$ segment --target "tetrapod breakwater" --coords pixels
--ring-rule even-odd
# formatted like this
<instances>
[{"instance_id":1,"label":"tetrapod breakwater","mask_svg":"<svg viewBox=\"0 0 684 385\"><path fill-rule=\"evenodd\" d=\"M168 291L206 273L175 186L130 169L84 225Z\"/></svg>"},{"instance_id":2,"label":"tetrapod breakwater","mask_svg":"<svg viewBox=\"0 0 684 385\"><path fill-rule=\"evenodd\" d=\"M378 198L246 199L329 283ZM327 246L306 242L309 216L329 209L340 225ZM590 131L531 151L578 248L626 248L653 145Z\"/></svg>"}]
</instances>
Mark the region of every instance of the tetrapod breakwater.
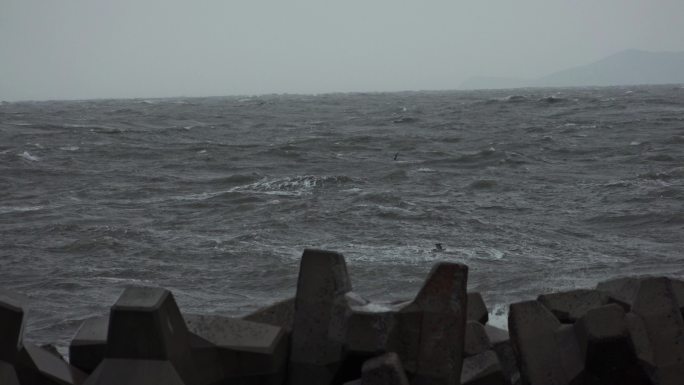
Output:
<instances>
[{"instance_id":1,"label":"tetrapod breakwater","mask_svg":"<svg viewBox=\"0 0 684 385\"><path fill-rule=\"evenodd\" d=\"M684 384L684 281L666 277L622 277L599 283L596 288L544 294L533 300L510 304L508 331L488 324L488 311L480 293L467 292L468 266L451 262L436 262L417 295L411 300L388 303L370 302L354 292L343 255L332 251L308 249L302 254L296 296L239 318L183 313L168 290L156 287L127 287L107 314L84 321L70 345L67 359L48 346L37 346L23 341L24 310L22 304L6 293L0 296L0 385L10 385L353 385L680 385Z\"/></svg>"}]
</instances>

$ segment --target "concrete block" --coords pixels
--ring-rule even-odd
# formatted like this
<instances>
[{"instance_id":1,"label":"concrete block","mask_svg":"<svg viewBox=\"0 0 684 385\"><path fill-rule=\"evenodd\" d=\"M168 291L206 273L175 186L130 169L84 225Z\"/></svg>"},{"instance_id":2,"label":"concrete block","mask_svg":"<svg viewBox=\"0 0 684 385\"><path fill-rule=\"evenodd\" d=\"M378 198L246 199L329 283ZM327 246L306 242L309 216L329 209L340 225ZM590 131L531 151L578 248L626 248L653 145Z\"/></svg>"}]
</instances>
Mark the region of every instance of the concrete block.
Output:
<instances>
[{"instance_id":1,"label":"concrete block","mask_svg":"<svg viewBox=\"0 0 684 385\"><path fill-rule=\"evenodd\" d=\"M633 347L638 359L650 367L655 367L655 361L646 329L643 319L639 316L630 312L625 315L625 318Z\"/></svg>"},{"instance_id":2,"label":"concrete block","mask_svg":"<svg viewBox=\"0 0 684 385\"><path fill-rule=\"evenodd\" d=\"M161 288L149 287L128 287L112 307L110 313L106 354L106 358L173 360L186 355L189 344L186 325L173 297L169 291Z\"/></svg>"},{"instance_id":3,"label":"concrete block","mask_svg":"<svg viewBox=\"0 0 684 385\"><path fill-rule=\"evenodd\" d=\"M279 384L285 381L289 347L289 341L287 333L280 327L239 319L219 316L197 315L186 315L185 319L189 330L198 339L191 342L194 355L201 354L203 363L209 361L207 367L202 369L207 375L205 380L210 382L218 380L235 382L246 381L252 384ZM213 370L213 374L207 373Z\"/></svg>"},{"instance_id":4,"label":"concrete block","mask_svg":"<svg viewBox=\"0 0 684 385\"><path fill-rule=\"evenodd\" d=\"M19 379L22 384L42 384L46 385L50 384L61 385L80 385L85 381L87 374L72 366L50 352L32 344L26 343L17 356L15 367Z\"/></svg>"},{"instance_id":5,"label":"concrete block","mask_svg":"<svg viewBox=\"0 0 684 385\"><path fill-rule=\"evenodd\" d=\"M561 357L561 352L558 345L559 341L568 340L568 329L562 330L560 321L545 307L537 301L526 301L513 304L510 307L508 323L512 347L517 357L522 383L532 385L562 385L571 384L576 380L577 374L572 370L572 365Z\"/></svg>"},{"instance_id":6,"label":"concrete block","mask_svg":"<svg viewBox=\"0 0 684 385\"><path fill-rule=\"evenodd\" d=\"M503 372L497 356L495 352L489 350L464 359L462 368L461 381L461 385L508 385L509 382Z\"/></svg>"},{"instance_id":7,"label":"concrete block","mask_svg":"<svg viewBox=\"0 0 684 385\"><path fill-rule=\"evenodd\" d=\"M244 320L263 323L283 328L288 334L292 330L294 319L294 314L295 298L288 298L258 310L243 317Z\"/></svg>"},{"instance_id":8,"label":"concrete block","mask_svg":"<svg viewBox=\"0 0 684 385\"><path fill-rule=\"evenodd\" d=\"M106 347L109 321L109 317L105 316L101 317L94 317L86 320L82 323L75 336L72 340L69 347L69 360L72 365L87 373L92 373L100 362L104 359Z\"/></svg>"},{"instance_id":9,"label":"concrete block","mask_svg":"<svg viewBox=\"0 0 684 385\"><path fill-rule=\"evenodd\" d=\"M492 349L496 354L505 377L512 383L514 383L514 378L519 378L520 376L516 357L510 342L509 331L489 325L485 325L484 328L488 338L492 345Z\"/></svg>"},{"instance_id":10,"label":"concrete block","mask_svg":"<svg viewBox=\"0 0 684 385\"><path fill-rule=\"evenodd\" d=\"M346 294L352 290L344 258L340 253L310 249L306 249L302 256L295 300L295 310L289 367L289 380L291 385L312 384L326 385L332 382L345 358L344 343L346 332L346 318L348 311Z\"/></svg>"},{"instance_id":11,"label":"concrete block","mask_svg":"<svg viewBox=\"0 0 684 385\"><path fill-rule=\"evenodd\" d=\"M395 316L394 309L388 305L373 303L369 303L361 306L351 306L351 312L348 317L346 340L346 348L349 353L371 356L375 356L381 354L386 351L387 346L390 333L394 326Z\"/></svg>"},{"instance_id":12,"label":"concrete block","mask_svg":"<svg viewBox=\"0 0 684 385\"><path fill-rule=\"evenodd\" d=\"M473 356L484 352L491 349L492 345L488 337L483 325L476 321L468 321L466 325L464 349L464 356L467 357Z\"/></svg>"},{"instance_id":13,"label":"concrete block","mask_svg":"<svg viewBox=\"0 0 684 385\"><path fill-rule=\"evenodd\" d=\"M363 365L362 372L361 385L409 385L409 382L398 355L396 353L390 352L366 361Z\"/></svg>"},{"instance_id":14,"label":"concrete block","mask_svg":"<svg viewBox=\"0 0 684 385\"><path fill-rule=\"evenodd\" d=\"M24 310L21 304L13 298L4 293L0 293L0 360L12 363L18 352L22 347L23 342L24 320Z\"/></svg>"},{"instance_id":15,"label":"concrete block","mask_svg":"<svg viewBox=\"0 0 684 385\"><path fill-rule=\"evenodd\" d=\"M639 288L641 280L637 277L622 277L601 282L597 285L596 289L607 294L610 302L618 304L624 308L625 312L629 312L633 303Z\"/></svg>"},{"instance_id":16,"label":"concrete block","mask_svg":"<svg viewBox=\"0 0 684 385\"><path fill-rule=\"evenodd\" d=\"M668 378L671 378L671 373L678 373L684 371L684 322L674 292L671 281L663 277L658 278L649 278L642 280L632 308L633 313L641 318L648 341L652 355L652 362L645 362L652 380L655 384L673 384L682 382L669 382Z\"/></svg>"},{"instance_id":17,"label":"concrete block","mask_svg":"<svg viewBox=\"0 0 684 385\"><path fill-rule=\"evenodd\" d=\"M0 384L5 385L20 385L20 383L15 370L14 366L4 361L0 360Z\"/></svg>"},{"instance_id":18,"label":"concrete block","mask_svg":"<svg viewBox=\"0 0 684 385\"><path fill-rule=\"evenodd\" d=\"M573 323L585 314L589 310L607 304L609 299L608 294L597 290L580 289L563 292L540 295L537 300L546 307L563 323Z\"/></svg>"},{"instance_id":19,"label":"concrete block","mask_svg":"<svg viewBox=\"0 0 684 385\"><path fill-rule=\"evenodd\" d=\"M433 384L457 384L461 376L461 368L465 338L465 325L467 314L467 298L466 289L468 268L464 265L453 263L441 262L434 266L414 301L399 310L396 315L395 326L387 350L397 352L401 358L403 366L412 377L412 385Z\"/></svg>"},{"instance_id":20,"label":"concrete block","mask_svg":"<svg viewBox=\"0 0 684 385\"><path fill-rule=\"evenodd\" d=\"M484 325L488 322L488 311L485 303L480 293L478 292L467 293L467 319L470 321L476 321Z\"/></svg>"},{"instance_id":21,"label":"concrete block","mask_svg":"<svg viewBox=\"0 0 684 385\"><path fill-rule=\"evenodd\" d=\"M164 360L124 359L110 359L105 360L88 378L83 385L190 385L191 383L184 382L170 361Z\"/></svg>"},{"instance_id":22,"label":"concrete block","mask_svg":"<svg viewBox=\"0 0 684 385\"><path fill-rule=\"evenodd\" d=\"M679 306L681 312L684 317L684 281L676 279L670 279L672 284L672 287L674 292L675 298Z\"/></svg>"},{"instance_id":23,"label":"concrete block","mask_svg":"<svg viewBox=\"0 0 684 385\"><path fill-rule=\"evenodd\" d=\"M590 310L575 323L575 331L584 359L585 370L591 376L595 378L603 385L649 385L650 381L639 365L630 337L624 311L620 305L612 304Z\"/></svg>"},{"instance_id":24,"label":"concrete block","mask_svg":"<svg viewBox=\"0 0 684 385\"><path fill-rule=\"evenodd\" d=\"M97 367L89 379L88 384L108 384L118 380L122 383L144 383L149 378L149 385L157 385L156 381L167 380L174 384L176 377L189 385L198 383L198 373L190 343L190 333L171 293L166 289L146 287L128 287L123 293L110 311L105 358ZM156 368L162 371L158 373L151 373Z\"/></svg>"},{"instance_id":25,"label":"concrete block","mask_svg":"<svg viewBox=\"0 0 684 385\"><path fill-rule=\"evenodd\" d=\"M584 362L580 347L578 343L573 325L564 324L554 332L555 340L560 364L565 374L565 383L576 385L584 384L586 380Z\"/></svg>"},{"instance_id":26,"label":"concrete block","mask_svg":"<svg viewBox=\"0 0 684 385\"><path fill-rule=\"evenodd\" d=\"M492 345L495 346L501 343L508 343L510 339L509 335L509 331L489 325L484 325L484 329L487 336Z\"/></svg>"}]
</instances>

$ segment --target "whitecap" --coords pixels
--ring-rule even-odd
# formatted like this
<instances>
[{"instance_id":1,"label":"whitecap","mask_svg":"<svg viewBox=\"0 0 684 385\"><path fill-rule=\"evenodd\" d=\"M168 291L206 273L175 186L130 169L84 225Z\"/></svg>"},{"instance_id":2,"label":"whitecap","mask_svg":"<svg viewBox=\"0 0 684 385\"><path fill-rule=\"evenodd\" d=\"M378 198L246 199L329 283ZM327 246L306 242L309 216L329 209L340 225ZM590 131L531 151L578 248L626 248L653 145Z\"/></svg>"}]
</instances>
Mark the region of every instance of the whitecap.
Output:
<instances>
[{"instance_id":1,"label":"whitecap","mask_svg":"<svg viewBox=\"0 0 684 385\"><path fill-rule=\"evenodd\" d=\"M22 152L24 153L19 154L19 157L29 161L38 161L41 159L31 154L27 151Z\"/></svg>"},{"instance_id":2,"label":"whitecap","mask_svg":"<svg viewBox=\"0 0 684 385\"><path fill-rule=\"evenodd\" d=\"M341 192L350 193L359 193L363 191L361 188L351 188L349 189L341 190Z\"/></svg>"},{"instance_id":3,"label":"whitecap","mask_svg":"<svg viewBox=\"0 0 684 385\"><path fill-rule=\"evenodd\" d=\"M323 176L301 175L297 176L272 179L264 178L258 182L232 188L228 192L242 192L259 193L271 195L297 196L312 193L314 189L324 187L327 185L338 185L349 181L349 177L339 176Z\"/></svg>"},{"instance_id":4,"label":"whitecap","mask_svg":"<svg viewBox=\"0 0 684 385\"><path fill-rule=\"evenodd\" d=\"M64 146L66 147L61 147L58 149L65 151L76 151L80 149L78 146Z\"/></svg>"},{"instance_id":5,"label":"whitecap","mask_svg":"<svg viewBox=\"0 0 684 385\"><path fill-rule=\"evenodd\" d=\"M28 212L41 210L45 207L43 206L0 206L0 214L4 214L22 212Z\"/></svg>"}]
</instances>

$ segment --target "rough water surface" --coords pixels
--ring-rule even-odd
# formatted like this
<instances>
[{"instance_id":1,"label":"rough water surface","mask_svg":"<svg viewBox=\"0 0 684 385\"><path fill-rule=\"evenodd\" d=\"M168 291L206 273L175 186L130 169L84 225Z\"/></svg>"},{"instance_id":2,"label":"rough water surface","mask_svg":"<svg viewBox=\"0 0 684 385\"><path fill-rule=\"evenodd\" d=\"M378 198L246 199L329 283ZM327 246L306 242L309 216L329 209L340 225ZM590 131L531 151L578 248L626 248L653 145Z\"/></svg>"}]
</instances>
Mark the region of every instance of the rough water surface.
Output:
<instances>
[{"instance_id":1,"label":"rough water surface","mask_svg":"<svg viewBox=\"0 0 684 385\"><path fill-rule=\"evenodd\" d=\"M684 278L684 89L680 86L644 87L373 94L279 95L272 96L6 103L0 104L0 288L23 292L29 306L27 340L57 343L63 351L83 318L106 313L126 285L157 285L172 289L183 311L238 315L294 293L299 258L305 247L328 248L345 254L356 291L374 300L412 298L435 260L454 260L470 266L469 288L482 291L490 308L551 291L592 286L600 280L618 275L661 274ZM445 252L432 252L435 243L443 243Z\"/></svg>"}]
</instances>

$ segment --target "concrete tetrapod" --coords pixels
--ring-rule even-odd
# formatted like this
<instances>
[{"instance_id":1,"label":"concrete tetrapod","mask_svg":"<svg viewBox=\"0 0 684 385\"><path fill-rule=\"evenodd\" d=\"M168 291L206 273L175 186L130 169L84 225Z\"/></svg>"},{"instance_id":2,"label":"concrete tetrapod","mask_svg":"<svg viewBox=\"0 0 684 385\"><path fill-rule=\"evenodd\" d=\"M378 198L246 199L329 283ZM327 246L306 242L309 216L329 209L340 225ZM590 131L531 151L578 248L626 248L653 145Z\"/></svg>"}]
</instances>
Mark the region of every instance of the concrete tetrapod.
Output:
<instances>
[{"instance_id":1,"label":"concrete tetrapod","mask_svg":"<svg viewBox=\"0 0 684 385\"><path fill-rule=\"evenodd\" d=\"M500 329L490 325L485 325L484 328L488 338L499 360L503 372L505 376L511 383L515 383L515 379L520 377L517 360L511 345L509 334L507 330Z\"/></svg>"},{"instance_id":2,"label":"concrete tetrapod","mask_svg":"<svg viewBox=\"0 0 684 385\"><path fill-rule=\"evenodd\" d=\"M295 300L295 309L289 365L289 385L306 385L310 384L325 385L333 383L345 358L344 340L346 332L346 316L349 307L346 295L352 289L344 257L338 253L307 248L302 255Z\"/></svg>"},{"instance_id":3,"label":"concrete tetrapod","mask_svg":"<svg viewBox=\"0 0 684 385\"><path fill-rule=\"evenodd\" d=\"M491 349L492 345L490 341L484 326L476 321L468 321L466 325L464 349L464 355L467 357L473 356L484 352Z\"/></svg>"},{"instance_id":4,"label":"concrete tetrapod","mask_svg":"<svg viewBox=\"0 0 684 385\"><path fill-rule=\"evenodd\" d=\"M540 295L537 300L546 307L563 323L573 323L591 309L607 304L609 299L607 294L598 290L578 289L576 290Z\"/></svg>"},{"instance_id":5,"label":"concrete tetrapod","mask_svg":"<svg viewBox=\"0 0 684 385\"><path fill-rule=\"evenodd\" d=\"M240 319L211 315L186 315L185 318L193 339L191 343L197 364L202 366L198 368L199 372L204 374L203 382L260 385L279 385L283 383L286 376L289 342L286 332L280 327Z\"/></svg>"},{"instance_id":6,"label":"concrete tetrapod","mask_svg":"<svg viewBox=\"0 0 684 385\"><path fill-rule=\"evenodd\" d=\"M105 354L109 321L109 317L93 317L84 321L79 328L69 347L69 360L72 365L87 373L92 373L104 358Z\"/></svg>"},{"instance_id":7,"label":"concrete tetrapod","mask_svg":"<svg viewBox=\"0 0 684 385\"><path fill-rule=\"evenodd\" d=\"M513 304L510 307L508 323L511 343L517 358L520 371L521 380L523 385L564 385L581 383L582 371L571 365L579 361L579 357L570 357L579 353L574 348L576 344L573 340L571 325L564 329L556 317L538 301L526 301ZM569 342L570 351L561 351L558 341Z\"/></svg>"},{"instance_id":8,"label":"concrete tetrapod","mask_svg":"<svg viewBox=\"0 0 684 385\"><path fill-rule=\"evenodd\" d=\"M601 385L647 385L651 383L639 364L630 338L623 308L615 303L590 310L578 320L575 326L575 331L585 363L585 369L587 373L595 378Z\"/></svg>"},{"instance_id":9,"label":"concrete tetrapod","mask_svg":"<svg viewBox=\"0 0 684 385\"><path fill-rule=\"evenodd\" d=\"M23 342L24 316L25 312L22 305L3 294L0 298L0 378L8 384L32 385L36 384L47 385L79 385L84 381L86 374L73 367L51 352L37 346Z\"/></svg>"},{"instance_id":10,"label":"concrete tetrapod","mask_svg":"<svg viewBox=\"0 0 684 385\"><path fill-rule=\"evenodd\" d=\"M410 385L403 368L399 356L395 353L391 352L368 360L362 365L362 372L361 385Z\"/></svg>"},{"instance_id":11,"label":"concrete tetrapod","mask_svg":"<svg viewBox=\"0 0 684 385\"><path fill-rule=\"evenodd\" d=\"M681 385L684 374L684 320L680 311L671 282L668 278L661 277L659 278L649 278L642 280L632 308L633 313L639 318L636 322L640 320L643 326L644 334L648 344L649 354L639 354L640 358L651 356L644 363L648 370L654 384L663 385Z\"/></svg>"},{"instance_id":12,"label":"concrete tetrapod","mask_svg":"<svg viewBox=\"0 0 684 385\"><path fill-rule=\"evenodd\" d=\"M197 373L190 348L190 336L182 316L171 293L166 289L147 287L128 287L110 310L105 358L86 381L86 385L108 385L112 384L143 385L155 385L178 384L193 385L201 383L196 377Z\"/></svg>"},{"instance_id":13,"label":"concrete tetrapod","mask_svg":"<svg viewBox=\"0 0 684 385\"><path fill-rule=\"evenodd\" d=\"M459 263L440 262L433 267L423 286L414 300L400 309L396 315L395 324L388 345L388 351L393 351L398 353L413 385L431 384L436 385L447 384L451 385L460 383L467 312L467 296L466 292L468 267Z\"/></svg>"},{"instance_id":14,"label":"concrete tetrapod","mask_svg":"<svg viewBox=\"0 0 684 385\"><path fill-rule=\"evenodd\" d=\"M244 319L248 321L258 322L281 327L288 333L292 331L294 319L294 308L295 298L289 298L270 305L264 308L259 309L242 317Z\"/></svg>"},{"instance_id":15,"label":"concrete tetrapod","mask_svg":"<svg viewBox=\"0 0 684 385\"><path fill-rule=\"evenodd\" d=\"M494 351L488 350L467 358L463 362L461 381L461 385L508 385L509 383L504 374L497 356Z\"/></svg>"},{"instance_id":16,"label":"concrete tetrapod","mask_svg":"<svg viewBox=\"0 0 684 385\"><path fill-rule=\"evenodd\" d=\"M485 303L482 296L479 292L472 292L467 294L467 319L470 321L477 321L483 325L488 322L488 311Z\"/></svg>"}]
</instances>

